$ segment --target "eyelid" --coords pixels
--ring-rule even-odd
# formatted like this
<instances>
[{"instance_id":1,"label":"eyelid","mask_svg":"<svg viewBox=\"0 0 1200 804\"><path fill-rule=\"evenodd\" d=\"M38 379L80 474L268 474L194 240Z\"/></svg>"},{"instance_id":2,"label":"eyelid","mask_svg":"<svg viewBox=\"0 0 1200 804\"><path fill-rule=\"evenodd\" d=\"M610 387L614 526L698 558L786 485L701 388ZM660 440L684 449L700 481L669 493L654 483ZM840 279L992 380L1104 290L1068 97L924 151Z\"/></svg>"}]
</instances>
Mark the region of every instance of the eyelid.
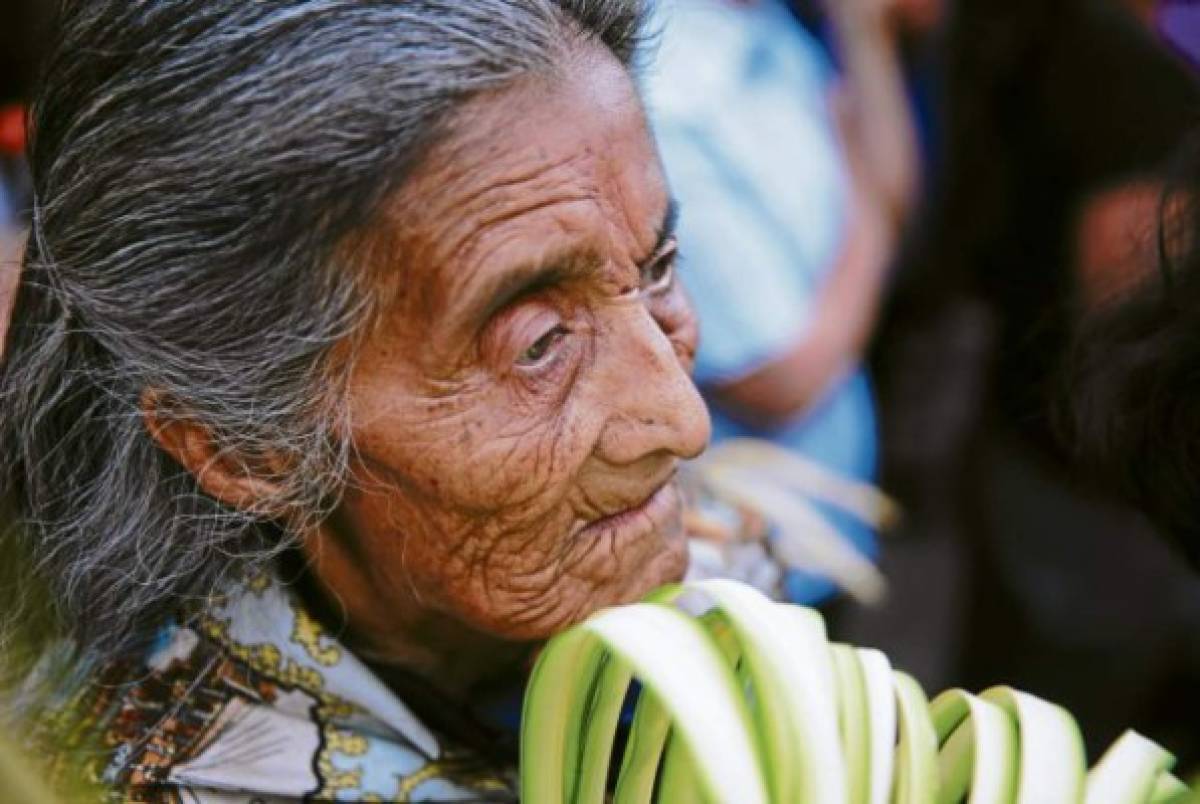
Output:
<instances>
[{"instance_id":1,"label":"eyelid","mask_svg":"<svg viewBox=\"0 0 1200 804\"><path fill-rule=\"evenodd\" d=\"M544 366L553 360L561 341L571 332L563 322L559 322L545 331L531 342L517 357L515 364L521 368L534 369ZM524 362L524 355L544 340L553 336L553 340L547 345L545 353L531 362Z\"/></svg>"},{"instance_id":2,"label":"eyelid","mask_svg":"<svg viewBox=\"0 0 1200 804\"><path fill-rule=\"evenodd\" d=\"M652 284L642 286L639 291L643 295L652 295L664 291L673 284L678 255L677 242L672 236L655 255L642 266L642 275L667 262L667 269L662 278Z\"/></svg>"},{"instance_id":3,"label":"eyelid","mask_svg":"<svg viewBox=\"0 0 1200 804\"><path fill-rule=\"evenodd\" d=\"M678 251L678 242L676 236L672 234L667 236L648 264L652 264L668 258L674 258Z\"/></svg>"}]
</instances>

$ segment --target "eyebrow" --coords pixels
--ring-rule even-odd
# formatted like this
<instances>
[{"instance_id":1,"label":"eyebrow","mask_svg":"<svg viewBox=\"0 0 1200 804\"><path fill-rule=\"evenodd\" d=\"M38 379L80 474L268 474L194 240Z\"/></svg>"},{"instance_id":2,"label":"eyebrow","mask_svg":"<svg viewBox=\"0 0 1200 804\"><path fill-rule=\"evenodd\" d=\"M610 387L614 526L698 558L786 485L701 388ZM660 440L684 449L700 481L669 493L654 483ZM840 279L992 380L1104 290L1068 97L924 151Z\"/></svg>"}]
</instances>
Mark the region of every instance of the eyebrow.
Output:
<instances>
[{"instance_id":1,"label":"eyebrow","mask_svg":"<svg viewBox=\"0 0 1200 804\"><path fill-rule=\"evenodd\" d=\"M600 260L590 247L573 246L564 250L546 255L540 259L516 266L484 284L480 290L471 292L472 300L467 303L461 320L482 324L516 301L552 287L561 285L584 276L596 269ZM643 267L657 257L668 242L674 237L678 223L679 203L672 197L668 201L655 235L655 244L649 253L639 261L639 267Z\"/></svg>"},{"instance_id":2,"label":"eyebrow","mask_svg":"<svg viewBox=\"0 0 1200 804\"><path fill-rule=\"evenodd\" d=\"M497 313L521 299L585 276L593 270L599 261L591 248L575 246L558 252L552 252L538 260L522 264L507 270L501 275L483 284L480 290L471 293L472 299L466 306L462 319L466 323L484 324Z\"/></svg>"}]
</instances>

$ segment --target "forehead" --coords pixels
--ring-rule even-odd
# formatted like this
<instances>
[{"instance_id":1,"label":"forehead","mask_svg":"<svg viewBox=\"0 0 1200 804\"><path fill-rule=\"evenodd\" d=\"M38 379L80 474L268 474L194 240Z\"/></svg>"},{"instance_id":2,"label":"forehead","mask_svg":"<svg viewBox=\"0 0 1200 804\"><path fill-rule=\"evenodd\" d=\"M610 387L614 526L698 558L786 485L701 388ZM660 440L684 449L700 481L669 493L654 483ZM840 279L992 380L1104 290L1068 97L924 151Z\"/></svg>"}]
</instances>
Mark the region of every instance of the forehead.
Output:
<instances>
[{"instance_id":1,"label":"forehead","mask_svg":"<svg viewBox=\"0 0 1200 804\"><path fill-rule=\"evenodd\" d=\"M667 200L667 190L633 82L617 60L596 47L564 64L554 76L532 78L466 104L451 128L452 134L435 147L397 199L392 215L400 280L412 314L423 314L438 325L455 323L450 319L473 288L493 275L565 250L589 250L602 260L636 261L653 245Z\"/></svg>"}]
</instances>

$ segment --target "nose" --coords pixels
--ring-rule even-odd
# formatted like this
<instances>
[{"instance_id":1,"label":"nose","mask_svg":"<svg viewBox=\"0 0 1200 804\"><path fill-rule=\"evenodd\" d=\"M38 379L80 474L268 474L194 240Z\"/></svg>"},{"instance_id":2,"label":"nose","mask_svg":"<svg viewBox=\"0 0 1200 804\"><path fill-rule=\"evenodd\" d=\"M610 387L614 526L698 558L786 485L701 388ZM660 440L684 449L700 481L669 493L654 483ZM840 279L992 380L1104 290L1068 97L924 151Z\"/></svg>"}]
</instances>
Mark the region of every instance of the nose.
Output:
<instances>
[{"instance_id":1,"label":"nose","mask_svg":"<svg viewBox=\"0 0 1200 804\"><path fill-rule=\"evenodd\" d=\"M601 393L606 394L609 414L597 445L598 455L611 464L629 465L655 453L666 453L682 458L694 458L703 451L711 435L711 424L706 406L670 340L643 304L632 304L621 309L621 314L610 325Z\"/></svg>"}]
</instances>

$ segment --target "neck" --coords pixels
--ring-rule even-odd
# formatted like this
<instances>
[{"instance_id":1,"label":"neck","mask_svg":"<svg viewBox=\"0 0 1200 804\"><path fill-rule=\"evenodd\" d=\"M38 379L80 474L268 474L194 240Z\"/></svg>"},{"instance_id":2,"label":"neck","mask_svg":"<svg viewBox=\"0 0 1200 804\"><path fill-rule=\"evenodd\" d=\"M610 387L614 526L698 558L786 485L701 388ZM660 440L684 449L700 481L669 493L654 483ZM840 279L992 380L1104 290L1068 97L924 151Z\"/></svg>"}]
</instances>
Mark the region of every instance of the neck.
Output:
<instances>
[{"instance_id":1,"label":"neck","mask_svg":"<svg viewBox=\"0 0 1200 804\"><path fill-rule=\"evenodd\" d=\"M533 646L499 639L472 628L458 619L424 605L414 594L401 594L402 605L395 605L398 589L390 587L385 595L377 587L380 574L368 571L370 558L355 551L349 534L337 532L336 522L329 522L308 538L292 562L299 564L290 575L297 578L295 586L309 611L339 636L340 640L362 660L400 676L413 675L451 699L469 705L480 691L511 683L525 674Z\"/></svg>"}]
</instances>

